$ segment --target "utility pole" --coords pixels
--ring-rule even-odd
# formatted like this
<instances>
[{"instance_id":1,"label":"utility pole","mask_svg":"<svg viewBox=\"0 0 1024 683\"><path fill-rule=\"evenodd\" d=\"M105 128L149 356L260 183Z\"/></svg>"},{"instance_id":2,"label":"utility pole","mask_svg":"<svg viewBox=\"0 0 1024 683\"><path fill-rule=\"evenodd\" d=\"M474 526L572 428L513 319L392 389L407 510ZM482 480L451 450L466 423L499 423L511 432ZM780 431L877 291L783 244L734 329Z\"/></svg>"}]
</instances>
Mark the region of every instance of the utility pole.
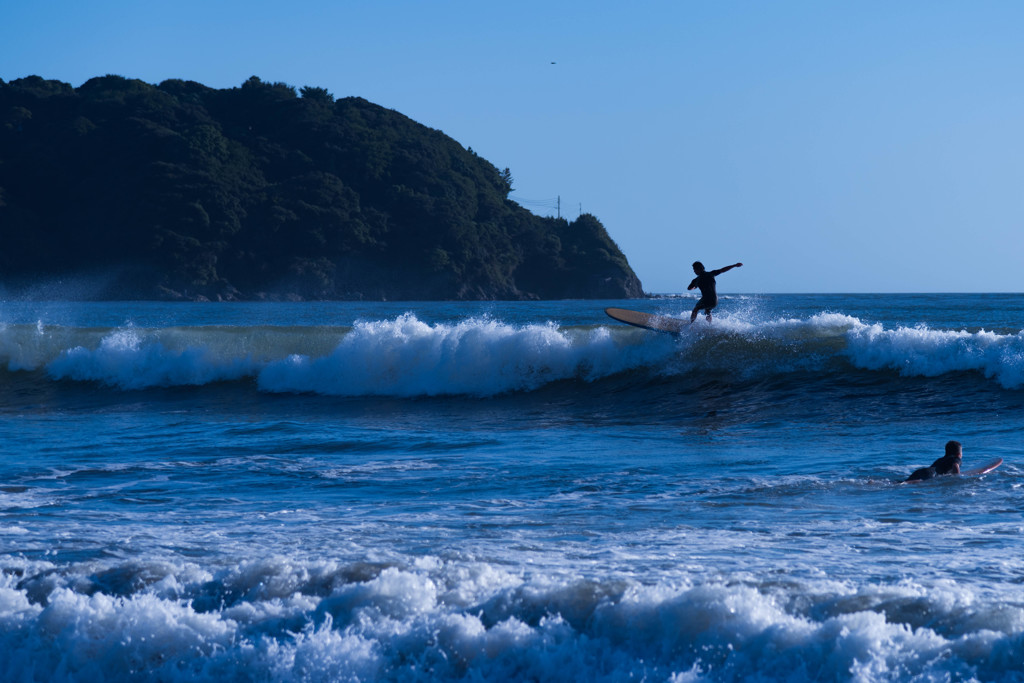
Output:
<instances>
[{"instance_id":1,"label":"utility pole","mask_svg":"<svg viewBox=\"0 0 1024 683\"><path fill-rule=\"evenodd\" d=\"M561 219L560 218L560 194L557 198L557 218Z\"/></svg>"}]
</instances>

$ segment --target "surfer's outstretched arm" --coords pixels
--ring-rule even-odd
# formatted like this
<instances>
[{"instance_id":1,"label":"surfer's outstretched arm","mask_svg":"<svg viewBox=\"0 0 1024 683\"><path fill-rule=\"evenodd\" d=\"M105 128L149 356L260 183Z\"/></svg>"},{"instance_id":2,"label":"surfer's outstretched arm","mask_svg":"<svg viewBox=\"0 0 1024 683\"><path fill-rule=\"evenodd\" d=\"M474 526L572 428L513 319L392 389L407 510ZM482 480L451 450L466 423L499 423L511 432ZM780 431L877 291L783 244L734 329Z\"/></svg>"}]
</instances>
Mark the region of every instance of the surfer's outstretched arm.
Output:
<instances>
[{"instance_id":1,"label":"surfer's outstretched arm","mask_svg":"<svg viewBox=\"0 0 1024 683\"><path fill-rule=\"evenodd\" d=\"M730 265L710 272L712 276L716 276L726 272L734 268L740 267L744 264L740 263L735 263L737 264Z\"/></svg>"}]
</instances>

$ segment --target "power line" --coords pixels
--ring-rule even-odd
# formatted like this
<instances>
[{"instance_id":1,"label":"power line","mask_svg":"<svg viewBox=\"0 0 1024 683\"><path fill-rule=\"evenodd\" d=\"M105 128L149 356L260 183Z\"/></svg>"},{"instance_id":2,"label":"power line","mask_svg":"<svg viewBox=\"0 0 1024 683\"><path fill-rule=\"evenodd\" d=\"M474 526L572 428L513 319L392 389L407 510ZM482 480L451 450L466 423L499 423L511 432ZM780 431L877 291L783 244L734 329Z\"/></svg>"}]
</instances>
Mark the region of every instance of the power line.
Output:
<instances>
[{"instance_id":1,"label":"power line","mask_svg":"<svg viewBox=\"0 0 1024 683\"><path fill-rule=\"evenodd\" d=\"M555 198L543 199L533 199L521 198L510 194L509 198L522 206L529 208L547 209L554 212L558 218L561 218L561 196L556 196ZM580 201L579 206L579 215L582 215L582 204Z\"/></svg>"},{"instance_id":2,"label":"power line","mask_svg":"<svg viewBox=\"0 0 1024 683\"><path fill-rule=\"evenodd\" d=\"M557 208L559 198L541 199L528 199L515 196L510 196L510 199L523 206L535 206L547 208Z\"/></svg>"}]
</instances>

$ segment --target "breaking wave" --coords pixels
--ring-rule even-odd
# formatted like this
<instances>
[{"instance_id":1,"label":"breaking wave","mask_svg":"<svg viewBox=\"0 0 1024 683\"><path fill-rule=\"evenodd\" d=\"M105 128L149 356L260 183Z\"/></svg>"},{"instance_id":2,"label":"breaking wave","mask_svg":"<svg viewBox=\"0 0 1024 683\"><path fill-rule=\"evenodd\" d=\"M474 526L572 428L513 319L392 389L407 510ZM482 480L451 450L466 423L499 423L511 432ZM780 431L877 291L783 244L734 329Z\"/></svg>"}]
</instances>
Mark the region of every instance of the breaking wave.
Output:
<instances>
[{"instance_id":1,"label":"breaking wave","mask_svg":"<svg viewBox=\"0 0 1024 683\"><path fill-rule=\"evenodd\" d=\"M887 586L858 586L830 580L776 582L734 576L734 581L691 579L642 584L627 578L601 581L569 576L532 577L484 562L451 562L424 556L411 565L295 561L281 557L243 563L213 572L188 564L131 562L102 569L87 566L58 568L39 561L0 576L0 668L12 680L101 681L143 678L166 681L577 680L613 681L840 680L869 681L936 680L1017 680L1024 614L1020 605L951 585L936 591L911 582Z\"/></svg>"},{"instance_id":2,"label":"breaking wave","mask_svg":"<svg viewBox=\"0 0 1024 683\"><path fill-rule=\"evenodd\" d=\"M589 382L640 369L660 377L715 371L747 378L783 375L790 372L841 373L853 371L892 372L909 377L936 377L953 373L976 373L1010 390L1024 387L1024 334L938 330L922 326L887 329L844 314L823 313L804 319L781 319L752 322L726 318L675 337L618 325L560 326L556 323L518 325L487 318L474 318L452 323L427 324L410 313L389 320L361 321L350 327L253 327L76 328L41 325L0 325L0 366L11 372L40 372L49 381L93 382L124 391L173 386L200 386L221 382L251 382L263 392L293 392L343 396L486 396L534 390L565 379Z\"/></svg>"}]
</instances>

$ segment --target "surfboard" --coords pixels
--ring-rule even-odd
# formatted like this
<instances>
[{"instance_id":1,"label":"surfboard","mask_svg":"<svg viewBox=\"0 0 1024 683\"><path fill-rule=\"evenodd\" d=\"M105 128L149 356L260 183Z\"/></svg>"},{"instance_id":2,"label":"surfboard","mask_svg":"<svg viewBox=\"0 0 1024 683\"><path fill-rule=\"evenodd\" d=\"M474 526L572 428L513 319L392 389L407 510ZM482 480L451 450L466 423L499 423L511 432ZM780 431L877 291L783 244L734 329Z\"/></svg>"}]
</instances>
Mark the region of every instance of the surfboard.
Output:
<instances>
[{"instance_id":1,"label":"surfboard","mask_svg":"<svg viewBox=\"0 0 1024 683\"><path fill-rule=\"evenodd\" d=\"M606 308L605 311L607 315L616 320L630 325L660 332L679 334L689 325L689 321L681 319L651 314L619 308Z\"/></svg>"},{"instance_id":2,"label":"surfboard","mask_svg":"<svg viewBox=\"0 0 1024 683\"><path fill-rule=\"evenodd\" d=\"M1002 458L996 458L985 465L961 472L961 476L979 476L990 472L1002 464L1003 460Z\"/></svg>"}]
</instances>

